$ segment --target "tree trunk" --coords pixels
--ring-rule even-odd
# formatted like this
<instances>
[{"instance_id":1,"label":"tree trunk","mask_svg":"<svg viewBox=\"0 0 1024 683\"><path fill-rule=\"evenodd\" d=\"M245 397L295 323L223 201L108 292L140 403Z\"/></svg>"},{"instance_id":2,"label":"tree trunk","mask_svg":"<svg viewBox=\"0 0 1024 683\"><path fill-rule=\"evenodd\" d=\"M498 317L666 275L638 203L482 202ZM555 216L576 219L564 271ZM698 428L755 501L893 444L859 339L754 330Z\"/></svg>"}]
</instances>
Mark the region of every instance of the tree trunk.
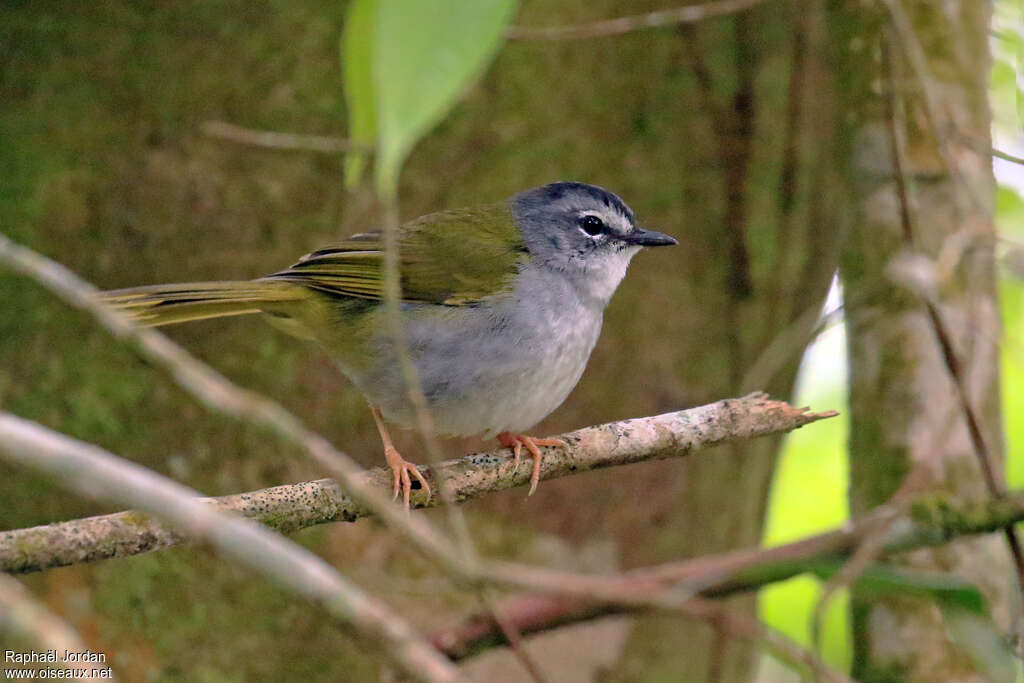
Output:
<instances>
[{"instance_id":1,"label":"tree trunk","mask_svg":"<svg viewBox=\"0 0 1024 683\"><path fill-rule=\"evenodd\" d=\"M987 104L989 3L964 0L938 3L898 0L895 21L879 32L877 19L836 17L854 28L852 38L877 57L871 71L881 84L862 112L850 174L855 225L842 256L851 386L851 508L856 515L887 501L912 474L908 487L937 487L968 498L987 495L983 474L940 335L946 335L962 372L967 399L980 424L980 435L1001 481L1003 443L999 408L998 317L994 271L993 180L988 152L990 117ZM942 613L934 604L909 598L872 600L855 592L853 598L855 678L865 681L974 681L991 680L948 636ZM908 554L899 561L911 567L954 572L979 585L1005 624L1012 574L1004 539L995 535ZM930 315L923 298L908 285L908 278L929 279L936 312ZM924 60L915 67L906 57L918 47L923 48ZM908 253L926 257L935 267L907 259ZM904 18L914 32L894 30Z\"/></svg>"}]
</instances>

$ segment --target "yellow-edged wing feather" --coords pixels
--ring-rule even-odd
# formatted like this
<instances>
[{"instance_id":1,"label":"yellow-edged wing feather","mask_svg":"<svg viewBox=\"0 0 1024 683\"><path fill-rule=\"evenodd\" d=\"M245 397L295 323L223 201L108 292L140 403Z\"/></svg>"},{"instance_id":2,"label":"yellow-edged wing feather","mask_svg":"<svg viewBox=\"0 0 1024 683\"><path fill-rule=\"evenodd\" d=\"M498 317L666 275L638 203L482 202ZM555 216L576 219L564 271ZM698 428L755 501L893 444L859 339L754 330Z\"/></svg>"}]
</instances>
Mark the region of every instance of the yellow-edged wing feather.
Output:
<instances>
[{"instance_id":1,"label":"yellow-edged wing feather","mask_svg":"<svg viewBox=\"0 0 1024 683\"><path fill-rule=\"evenodd\" d=\"M451 210L423 216L400 227L399 242L401 295L403 301L459 306L473 304L508 287L526 253L521 235L506 203L484 207ZM289 268L264 279L292 282L329 295L378 300L383 299L383 248L381 232L358 234L336 246L311 253Z\"/></svg>"}]
</instances>

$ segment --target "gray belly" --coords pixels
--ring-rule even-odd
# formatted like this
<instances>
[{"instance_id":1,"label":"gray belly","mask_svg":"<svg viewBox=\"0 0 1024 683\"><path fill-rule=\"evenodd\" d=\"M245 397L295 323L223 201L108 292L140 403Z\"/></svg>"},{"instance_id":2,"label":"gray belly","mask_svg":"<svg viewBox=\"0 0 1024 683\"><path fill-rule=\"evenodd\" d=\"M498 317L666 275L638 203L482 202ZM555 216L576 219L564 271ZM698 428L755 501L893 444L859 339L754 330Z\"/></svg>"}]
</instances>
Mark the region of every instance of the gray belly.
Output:
<instances>
[{"instance_id":1,"label":"gray belly","mask_svg":"<svg viewBox=\"0 0 1024 683\"><path fill-rule=\"evenodd\" d=\"M510 300L499 306L455 307L405 306L405 336L438 433L455 436L483 435L487 438L503 431L518 432L529 429L559 406L579 381L600 332L602 311L581 307L578 302L560 292L547 292L549 306L537 306L536 295L520 306ZM361 371L345 370L372 403L380 407L387 420L405 426L414 426L415 418L400 366L385 335L377 339L378 358Z\"/></svg>"}]
</instances>

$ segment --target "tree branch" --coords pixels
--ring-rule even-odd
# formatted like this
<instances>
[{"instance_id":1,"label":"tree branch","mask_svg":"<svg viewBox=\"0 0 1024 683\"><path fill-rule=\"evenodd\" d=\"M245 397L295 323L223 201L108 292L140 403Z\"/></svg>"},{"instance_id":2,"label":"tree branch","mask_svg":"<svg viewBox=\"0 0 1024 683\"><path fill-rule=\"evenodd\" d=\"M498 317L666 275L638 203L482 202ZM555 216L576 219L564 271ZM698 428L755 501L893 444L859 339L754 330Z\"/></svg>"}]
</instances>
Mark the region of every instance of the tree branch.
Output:
<instances>
[{"instance_id":1,"label":"tree branch","mask_svg":"<svg viewBox=\"0 0 1024 683\"><path fill-rule=\"evenodd\" d=\"M545 448L540 477L545 480L612 466L685 455L732 441L785 432L836 414L832 412L810 413L761 394L752 394L744 398L727 400L687 410L585 428L561 436L570 445L567 449ZM26 572L108 558L129 556L182 543L183 535L141 513L131 511L0 533L0 571ZM221 510L234 511L285 533L331 521L353 521L371 514L370 507L355 500L330 479L323 479L205 500ZM440 471L451 484L456 501L461 502L492 492L528 484L532 464L524 460L514 468L505 448L441 462ZM390 491L391 474L388 468L374 468L357 475L359 487ZM437 506L437 497L413 496L414 507ZM423 474L433 485L439 472L424 466ZM0 421L0 444L8 438L8 431Z\"/></svg>"},{"instance_id":2,"label":"tree branch","mask_svg":"<svg viewBox=\"0 0 1024 683\"><path fill-rule=\"evenodd\" d=\"M921 495L905 506L909 513L894 516L894 506L881 506L872 513L837 530L771 548L746 549L637 569L611 576L589 577L542 569L532 575L516 574L491 566L491 575L510 583L534 589L530 592L511 596L498 606L505 618L525 635L605 616L654 609L680 609L693 597L714 598L755 590L762 586L791 578L826 560L846 559L856 552L865 539L872 536L886 554L945 544L958 537L993 533L1012 523L1024 521L1024 491L1015 491L1004 498L961 503L944 494ZM505 643L502 632L488 615L478 614L430 636L432 643L455 661ZM885 522L889 526L879 534L879 523Z\"/></svg>"},{"instance_id":3,"label":"tree branch","mask_svg":"<svg viewBox=\"0 0 1024 683\"><path fill-rule=\"evenodd\" d=\"M337 137L252 129L217 120L203 122L202 129L206 135L250 146L293 151L311 151L320 153L335 154L351 152L372 152L374 147Z\"/></svg>"},{"instance_id":4,"label":"tree branch","mask_svg":"<svg viewBox=\"0 0 1024 683\"><path fill-rule=\"evenodd\" d=\"M719 0L719 1L673 8L641 14L566 26L542 27L510 26L504 36L510 40L551 41L570 40L620 35L640 30L693 23L714 17L732 14L745 10L758 4L764 0Z\"/></svg>"},{"instance_id":5,"label":"tree branch","mask_svg":"<svg viewBox=\"0 0 1024 683\"><path fill-rule=\"evenodd\" d=\"M193 491L152 471L113 455L96 446L78 441L26 420L0 412L0 452L13 462L53 475L66 487L88 496L137 506L174 524L185 535L209 542L222 554L257 571L317 605L344 624L353 626L367 644L376 649L414 679L435 682L453 681L459 678L457 671L404 620L383 603L365 593L316 555L276 533L251 522L202 503Z\"/></svg>"}]
</instances>

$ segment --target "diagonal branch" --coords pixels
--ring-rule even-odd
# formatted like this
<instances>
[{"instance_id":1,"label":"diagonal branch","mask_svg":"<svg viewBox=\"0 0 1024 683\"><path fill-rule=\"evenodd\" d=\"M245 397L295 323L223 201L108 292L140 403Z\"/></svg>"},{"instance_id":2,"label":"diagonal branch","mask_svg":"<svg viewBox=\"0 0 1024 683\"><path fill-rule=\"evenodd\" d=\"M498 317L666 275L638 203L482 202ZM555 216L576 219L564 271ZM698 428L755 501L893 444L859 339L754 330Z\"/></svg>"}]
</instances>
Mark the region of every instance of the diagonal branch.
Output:
<instances>
[{"instance_id":1,"label":"diagonal branch","mask_svg":"<svg viewBox=\"0 0 1024 683\"><path fill-rule=\"evenodd\" d=\"M319 606L342 623L353 626L367 644L375 648L413 678L424 681L455 681L459 673L404 620L382 602L362 591L316 555L276 533L247 520L202 503L193 490L94 446L71 438L24 419L0 411L0 451L8 460L54 476L63 486L92 497L137 506L172 523L190 537L210 542L220 553L260 573Z\"/></svg>"},{"instance_id":2,"label":"diagonal branch","mask_svg":"<svg viewBox=\"0 0 1024 683\"><path fill-rule=\"evenodd\" d=\"M209 120L202 125L202 130L206 135L247 145L272 149L287 150L310 151L329 154L355 152L370 153L374 147L337 137L252 129L217 120Z\"/></svg>"},{"instance_id":3,"label":"diagonal branch","mask_svg":"<svg viewBox=\"0 0 1024 683\"><path fill-rule=\"evenodd\" d=\"M768 398L763 394L752 394L743 398L726 400L687 410L585 428L562 436L570 446L566 449L545 448L540 478L547 480L602 468L685 455L728 442L786 432L812 422L833 416L835 412L811 413ZM0 533L0 571L26 572L96 560L133 555L178 544L184 536L157 521L136 512L125 512ZM332 521L353 521L371 514L371 507L353 498L332 480L323 479L205 500L218 508L236 512L284 532ZM443 462L438 469L452 485L455 501L462 502L496 491L528 484L532 463L524 461L514 468L504 448ZM357 475L357 485L362 489L390 490L390 469L376 468ZM419 508L438 504L436 497L428 501L417 495L412 502ZM422 470L432 485L436 481L438 472L426 467ZM0 444L8 438L4 425L0 422Z\"/></svg>"},{"instance_id":4,"label":"diagonal branch","mask_svg":"<svg viewBox=\"0 0 1024 683\"><path fill-rule=\"evenodd\" d=\"M535 633L579 621L616 614L659 613L677 613L687 618L705 621L726 637L759 642L767 649L796 668L805 668L823 680L833 683L852 683L851 679L826 664L817 656L779 632L744 614L732 611L714 601L694 597L676 606L634 605L619 603L602 603L581 598L546 595L523 595L509 598L499 606L507 620L515 624L525 632ZM463 660L488 648L506 645L501 632L489 614L477 613L457 625L436 632L430 637L436 648L455 661Z\"/></svg>"}]
</instances>

